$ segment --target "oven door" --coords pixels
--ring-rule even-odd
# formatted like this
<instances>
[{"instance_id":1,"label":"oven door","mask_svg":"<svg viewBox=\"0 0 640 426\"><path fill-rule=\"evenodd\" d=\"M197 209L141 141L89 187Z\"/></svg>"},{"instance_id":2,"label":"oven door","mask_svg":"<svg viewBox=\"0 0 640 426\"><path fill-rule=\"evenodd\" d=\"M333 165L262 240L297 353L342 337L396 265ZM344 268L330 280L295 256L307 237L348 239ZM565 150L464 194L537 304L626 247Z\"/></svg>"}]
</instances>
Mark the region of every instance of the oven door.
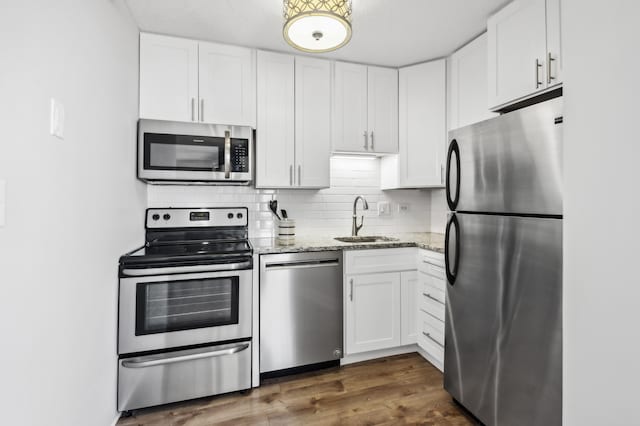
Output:
<instances>
[{"instance_id":1,"label":"oven door","mask_svg":"<svg viewBox=\"0 0 640 426\"><path fill-rule=\"evenodd\" d=\"M168 122L153 120L140 120L138 139L138 177L147 181L230 182L243 183L252 181L252 129L247 127Z\"/></svg>"},{"instance_id":2,"label":"oven door","mask_svg":"<svg viewBox=\"0 0 640 426\"><path fill-rule=\"evenodd\" d=\"M252 299L252 270L226 271L121 278L119 296L119 342L118 351L119 355L251 337Z\"/></svg>"}]
</instances>

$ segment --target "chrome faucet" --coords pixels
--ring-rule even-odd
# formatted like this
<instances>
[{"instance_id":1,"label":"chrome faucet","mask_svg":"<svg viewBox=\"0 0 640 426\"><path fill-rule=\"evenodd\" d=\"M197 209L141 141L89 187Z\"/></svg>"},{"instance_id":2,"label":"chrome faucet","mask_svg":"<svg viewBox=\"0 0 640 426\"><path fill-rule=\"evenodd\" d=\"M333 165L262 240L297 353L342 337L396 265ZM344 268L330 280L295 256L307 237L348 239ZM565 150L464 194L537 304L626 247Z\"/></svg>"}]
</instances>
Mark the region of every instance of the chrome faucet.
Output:
<instances>
[{"instance_id":1,"label":"chrome faucet","mask_svg":"<svg viewBox=\"0 0 640 426\"><path fill-rule=\"evenodd\" d=\"M353 209L352 226L352 235L353 237L357 236L358 232L362 228L364 220L364 216L361 217L361 222L359 226L357 224L357 206L358 200L362 200L363 204L363 210L368 210L368 204L366 200L363 196L357 196L354 201Z\"/></svg>"}]
</instances>

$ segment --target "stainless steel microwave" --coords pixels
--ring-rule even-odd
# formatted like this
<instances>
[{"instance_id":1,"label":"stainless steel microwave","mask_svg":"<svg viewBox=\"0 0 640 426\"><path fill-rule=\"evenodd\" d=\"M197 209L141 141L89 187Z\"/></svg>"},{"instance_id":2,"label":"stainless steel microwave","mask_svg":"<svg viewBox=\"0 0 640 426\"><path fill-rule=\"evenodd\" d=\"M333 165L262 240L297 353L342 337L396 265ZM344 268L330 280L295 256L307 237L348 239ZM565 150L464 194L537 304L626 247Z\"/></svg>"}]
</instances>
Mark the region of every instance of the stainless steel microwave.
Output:
<instances>
[{"instance_id":1,"label":"stainless steel microwave","mask_svg":"<svg viewBox=\"0 0 640 426\"><path fill-rule=\"evenodd\" d=\"M253 131L252 127L188 123L142 119L138 122L138 178L149 183L164 184L223 184L248 185L253 179Z\"/></svg>"}]
</instances>

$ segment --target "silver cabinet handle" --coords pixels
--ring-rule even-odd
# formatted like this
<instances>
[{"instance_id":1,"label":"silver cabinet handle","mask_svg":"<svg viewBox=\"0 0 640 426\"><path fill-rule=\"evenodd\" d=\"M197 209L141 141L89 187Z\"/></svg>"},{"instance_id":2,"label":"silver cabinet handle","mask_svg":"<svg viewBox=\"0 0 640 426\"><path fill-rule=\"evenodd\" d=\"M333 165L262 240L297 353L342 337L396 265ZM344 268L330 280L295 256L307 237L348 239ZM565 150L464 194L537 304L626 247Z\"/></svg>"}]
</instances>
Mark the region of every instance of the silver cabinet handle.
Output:
<instances>
[{"instance_id":1,"label":"silver cabinet handle","mask_svg":"<svg viewBox=\"0 0 640 426\"><path fill-rule=\"evenodd\" d=\"M364 136L364 149L366 150L370 149L368 147L368 133L365 129L363 136Z\"/></svg>"},{"instance_id":2,"label":"silver cabinet handle","mask_svg":"<svg viewBox=\"0 0 640 426\"><path fill-rule=\"evenodd\" d=\"M441 164L441 184L442 184L446 183L444 181L444 166L445 165Z\"/></svg>"},{"instance_id":3,"label":"silver cabinet handle","mask_svg":"<svg viewBox=\"0 0 640 426\"><path fill-rule=\"evenodd\" d=\"M555 78L552 74L552 70L551 63L557 59L553 58L552 59L552 55L549 51L547 58L547 83L551 85L552 80L555 80Z\"/></svg>"},{"instance_id":4,"label":"silver cabinet handle","mask_svg":"<svg viewBox=\"0 0 640 426\"><path fill-rule=\"evenodd\" d=\"M196 121L195 114L195 98L191 98L191 119L192 121Z\"/></svg>"},{"instance_id":5,"label":"silver cabinet handle","mask_svg":"<svg viewBox=\"0 0 640 426\"><path fill-rule=\"evenodd\" d=\"M443 348L444 348L444 345L443 345L438 341L432 337L430 333L427 333L423 331L422 334L429 339L435 343L439 346Z\"/></svg>"},{"instance_id":6,"label":"silver cabinet handle","mask_svg":"<svg viewBox=\"0 0 640 426\"><path fill-rule=\"evenodd\" d=\"M248 342L229 348L205 352L198 352L172 357L160 357L157 355L152 355L145 357L134 358L133 360L124 360L121 365L126 368L142 368L188 361L206 358L217 357L234 354L246 350L249 346Z\"/></svg>"},{"instance_id":7,"label":"silver cabinet handle","mask_svg":"<svg viewBox=\"0 0 640 426\"><path fill-rule=\"evenodd\" d=\"M443 302L434 297L427 293L423 293L423 297L424 296L440 304L443 304Z\"/></svg>"},{"instance_id":8,"label":"silver cabinet handle","mask_svg":"<svg viewBox=\"0 0 640 426\"><path fill-rule=\"evenodd\" d=\"M298 186L301 186L301 165L298 165Z\"/></svg>"},{"instance_id":9,"label":"silver cabinet handle","mask_svg":"<svg viewBox=\"0 0 640 426\"><path fill-rule=\"evenodd\" d=\"M370 147L371 145L371 150L374 150L374 133L375 132L371 131L371 135L370 136L371 140Z\"/></svg>"},{"instance_id":10,"label":"silver cabinet handle","mask_svg":"<svg viewBox=\"0 0 640 426\"><path fill-rule=\"evenodd\" d=\"M535 63L535 84L536 84L535 88L538 89L543 83L540 79L540 70L542 67L542 62L541 64L538 58L536 58Z\"/></svg>"},{"instance_id":11,"label":"silver cabinet handle","mask_svg":"<svg viewBox=\"0 0 640 426\"><path fill-rule=\"evenodd\" d=\"M230 131L226 130L225 133L225 142L224 161L225 179L229 179L231 171L231 144Z\"/></svg>"},{"instance_id":12,"label":"silver cabinet handle","mask_svg":"<svg viewBox=\"0 0 640 426\"><path fill-rule=\"evenodd\" d=\"M293 184L293 165L290 165L290 171L289 169L290 173L289 173L290 175L290 186L293 186L294 182Z\"/></svg>"},{"instance_id":13,"label":"silver cabinet handle","mask_svg":"<svg viewBox=\"0 0 640 426\"><path fill-rule=\"evenodd\" d=\"M200 107L199 111L200 115L200 121L203 122L204 122L204 98L201 98L200 103Z\"/></svg>"},{"instance_id":14,"label":"silver cabinet handle","mask_svg":"<svg viewBox=\"0 0 640 426\"><path fill-rule=\"evenodd\" d=\"M350 279L350 296L349 294L350 301L353 301L353 296L354 280L352 279Z\"/></svg>"}]
</instances>

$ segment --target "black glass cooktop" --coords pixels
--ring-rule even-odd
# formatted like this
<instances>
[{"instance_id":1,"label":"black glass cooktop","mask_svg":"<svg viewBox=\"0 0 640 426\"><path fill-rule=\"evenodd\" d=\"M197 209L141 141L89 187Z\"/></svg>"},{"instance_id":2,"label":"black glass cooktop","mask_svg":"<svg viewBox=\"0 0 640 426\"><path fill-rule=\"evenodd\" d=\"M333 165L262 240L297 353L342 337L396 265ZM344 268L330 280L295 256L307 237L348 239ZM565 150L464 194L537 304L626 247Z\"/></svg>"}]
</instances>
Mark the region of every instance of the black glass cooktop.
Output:
<instances>
[{"instance_id":1,"label":"black glass cooktop","mask_svg":"<svg viewBox=\"0 0 640 426\"><path fill-rule=\"evenodd\" d=\"M247 241L204 241L200 242L168 243L150 244L130 254L130 256L137 257L147 257L160 256L164 257L171 256L215 255L244 254L251 254L251 247Z\"/></svg>"}]
</instances>

